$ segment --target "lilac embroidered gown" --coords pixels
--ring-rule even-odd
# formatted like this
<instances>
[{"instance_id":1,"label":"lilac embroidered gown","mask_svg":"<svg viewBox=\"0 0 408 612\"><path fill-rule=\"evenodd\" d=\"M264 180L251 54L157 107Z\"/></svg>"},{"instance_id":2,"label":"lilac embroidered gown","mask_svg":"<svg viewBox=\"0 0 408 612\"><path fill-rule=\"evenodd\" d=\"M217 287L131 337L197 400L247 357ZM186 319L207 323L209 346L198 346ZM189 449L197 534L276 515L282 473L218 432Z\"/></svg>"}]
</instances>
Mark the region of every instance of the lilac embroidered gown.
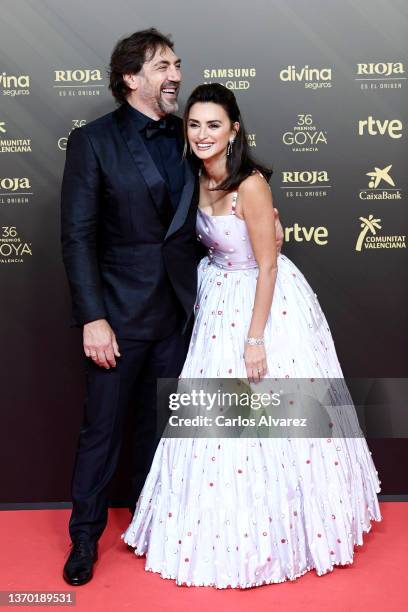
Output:
<instances>
[{"instance_id":1,"label":"lilac embroidered gown","mask_svg":"<svg viewBox=\"0 0 408 612\"><path fill-rule=\"evenodd\" d=\"M354 546L363 544L363 533L371 530L371 521L381 521L377 494L380 490L380 481L365 440L363 436L347 438L289 438L189 439L162 438L131 522L122 538L139 556L146 555L146 570L156 572L180 585L243 588L294 579L314 568L319 576L333 569L333 565L352 564ZM253 308L258 269L252 250L245 222L234 214L237 194L233 193L231 215L211 216L198 209L197 236L208 249L208 256L201 261L198 270L199 285L195 324L182 378L247 377L242 352ZM302 274L288 258L281 254L278 258L278 271L271 311L264 334L269 376L283 378L341 378L342 374L329 328L316 296Z\"/></svg>"}]
</instances>

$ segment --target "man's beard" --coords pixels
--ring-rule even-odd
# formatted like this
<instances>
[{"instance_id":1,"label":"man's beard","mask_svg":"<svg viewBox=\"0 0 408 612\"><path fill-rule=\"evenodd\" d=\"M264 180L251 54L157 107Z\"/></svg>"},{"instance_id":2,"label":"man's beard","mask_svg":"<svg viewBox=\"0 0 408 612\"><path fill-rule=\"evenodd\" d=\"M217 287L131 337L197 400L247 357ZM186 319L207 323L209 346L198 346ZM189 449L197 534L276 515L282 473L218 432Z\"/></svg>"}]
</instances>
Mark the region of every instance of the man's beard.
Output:
<instances>
[{"instance_id":1,"label":"man's beard","mask_svg":"<svg viewBox=\"0 0 408 612\"><path fill-rule=\"evenodd\" d=\"M178 111L179 107L177 99L176 99L172 102L163 99L161 95L160 96L157 100L157 103L160 109L163 113L168 114L173 113Z\"/></svg>"}]
</instances>

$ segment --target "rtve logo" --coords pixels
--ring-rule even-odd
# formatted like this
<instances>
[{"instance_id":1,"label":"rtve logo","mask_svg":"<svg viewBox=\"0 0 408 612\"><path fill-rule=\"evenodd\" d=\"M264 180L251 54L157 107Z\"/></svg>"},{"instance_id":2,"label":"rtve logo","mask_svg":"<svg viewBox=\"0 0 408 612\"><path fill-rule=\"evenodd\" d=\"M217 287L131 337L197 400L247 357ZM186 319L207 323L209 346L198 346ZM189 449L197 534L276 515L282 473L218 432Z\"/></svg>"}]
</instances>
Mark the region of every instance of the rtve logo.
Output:
<instances>
[{"instance_id":1,"label":"rtve logo","mask_svg":"<svg viewBox=\"0 0 408 612\"><path fill-rule=\"evenodd\" d=\"M73 70L55 70L55 82L62 82L73 83L86 84L90 82L102 81L102 75L99 69L90 70L92 69L75 69Z\"/></svg>"},{"instance_id":2,"label":"rtve logo","mask_svg":"<svg viewBox=\"0 0 408 612\"><path fill-rule=\"evenodd\" d=\"M362 136L366 134L374 136L379 135L383 136L387 133L390 138L397 139L401 138L402 134L403 125L401 121L397 119L387 120L381 121L370 116L366 119L358 121L358 135Z\"/></svg>"}]
</instances>

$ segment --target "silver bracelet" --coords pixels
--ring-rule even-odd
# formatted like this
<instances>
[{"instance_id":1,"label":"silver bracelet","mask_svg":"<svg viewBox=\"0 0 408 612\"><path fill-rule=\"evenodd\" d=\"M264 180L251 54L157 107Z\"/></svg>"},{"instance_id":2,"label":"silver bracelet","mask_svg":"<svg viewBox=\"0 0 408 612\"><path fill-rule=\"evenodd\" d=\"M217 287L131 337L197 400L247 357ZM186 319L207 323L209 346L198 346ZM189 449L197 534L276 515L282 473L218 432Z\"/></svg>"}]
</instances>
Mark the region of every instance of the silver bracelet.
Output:
<instances>
[{"instance_id":1,"label":"silver bracelet","mask_svg":"<svg viewBox=\"0 0 408 612\"><path fill-rule=\"evenodd\" d=\"M254 346L255 345L264 345L264 337L248 337L244 340L246 344Z\"/></svg>"}]
</instances>

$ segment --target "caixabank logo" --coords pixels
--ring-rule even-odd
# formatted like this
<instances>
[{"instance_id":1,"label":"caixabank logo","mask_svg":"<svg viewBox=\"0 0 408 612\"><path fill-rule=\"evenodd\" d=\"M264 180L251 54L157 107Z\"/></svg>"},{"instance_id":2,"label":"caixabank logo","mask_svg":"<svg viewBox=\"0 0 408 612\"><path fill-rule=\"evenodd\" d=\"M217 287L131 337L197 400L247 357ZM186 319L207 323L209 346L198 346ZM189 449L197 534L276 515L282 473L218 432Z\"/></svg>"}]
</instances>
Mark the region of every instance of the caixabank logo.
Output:
<instances>
[{"instance_id":1,"label":"caixabank logo","mask_svg":"<svg viewBox=\"0 0 408 612\"><path fill-rule=\"evenodd\" d=\"M363 136L367 135L372 136L388 137L392 139L401 139L404 126L401 120L396 118L390 119L379 119L370 115L365 119L358 120L358 135Z\"/></svg>"},{"instance_id":2,"label":"caixabank logo","mask_svg":"<svg viewBox=\"0 0 408 612\"><path fill-rule=\"evenodd\" d=\"M203 69L202 75L205 83L219 82L229 89L234 90L248 90L251 86L256 76L256 67L207 67Z\"/></svg>"},{"instance_id":3,"label":"caixabank logo","mask_svg":"<svg viewBox=\"0 0 408 612\"><path fill-rule=\"evenodd\" d=\"M355 73L355 80L359 85L361 90L401 89L406 83L407 78L405 73L404 64L400 61L394 62L379 62L357 63Z\"/></svg>"},{"instance_id":4,"label":"caixabank logo","mask_svg":"<svg viewBox=\"0 0 408 612\"><path fill-rule=\"evenodd\" d=\"M366 173L368 185L366 187L359 190L359 199L364 200L396 200L400 201L402 198L402 190L397 186L392 171L392 163L383 167L379 167L375 166Z\"/></svg>"},{"instance_id":5,"label":"caixabank logo","mask_svg":"<svg viewBox=\"0 0 408 612\"><path fill-rule=\"evenodd\" d=\"M28 74L13 75L1 70L0 67L0 95L12 97L21 96L25 96L30 94L30 78Z\"/></svg>"},{"instance_id":6,"label":"caixabank logo","mask_svg":"<svg viewBox=\"0 0 408 612\"><path fill-rule=\"evenodd\" d=\"M27 177L4 177L0 175L0 206L22 204L26 204L30 203L31 198L34 194L32 188L30 179Z\"/></svg>"},{"instance_id":7,"label":"caixabank logo","mask_svg":"<svg viewBox=\"0 0 408 612\"><path fill-rule=\"evenodd\" d=\"M29 153L32 151L31 146L31 139L27 138L14 138L8 127L4 121L0 121L0 154L13 153ZM7 137L2 135L7 134Z\"/></svg>"},{"instance_id":8,"label":"caixabank logo","mask_svg":"<svg viewBox=\"0 0 408 612\"><path fill-rule=\"evenodd\" d=\"M324 130L315 123L311 114L298 114L296 124L289 130L283 133L282 140L283 144L291 148L292 152L316 152L321 150L327 143L327 130Z\"/></svg>"},{"instance_id":9,"label":"caixabank logo","mask_svg":"<svg viewBox=\"0 0 408 612\"><path fill-rule=\"evenodd\" d=\"M57 91L59 96L99 96L101 89L106 85L103 81L102 71L100 69L80 68L73 69L62 69L54 70L54 81L53 88Z\"/></svg>"},{"instance_id":10,"label":"caixabank logo","mask_svg":"<svg viewBox=\"0 0 408 612\"><path fill-rule=\"evenodd\" d=\"M31 258L32 254L32 243L26 241L22 238L20 236L16 226L2 226L0 229L0 264L22 264Z\"/></svg>"},{"instance_id":11,"label":"caixabank logo","mask_svg":"<svg viewBox=\"0 0 408 612\"><path fill-rule=\"evenodd\" d=\"M322 68L312 67L308 65L301 66L289 65L280 71L279 76L280 80L285 83L296 84L300 84L305 88L315 90L332 88L332 69L326 67Z\"/></svg>"},{"instance_id":12,"label":"caixabank logo","mask_svg":"<svg viewBox=\"0 0 408 612\"><path fill-rule=\"evenodd\" d=\"M406 235L388 234L384 231L381 218L375 218L373 214L369 214L368 217L359 217L360 225L360 232L357 238L355 249L358 253L367 250L402 249L406 249Z\"/></svg>"},{"instance_id":13,"label":"caixabank logo","mask_svg":"<svg viewBox=\"0 0 408 612\"><path fill-rule=\"evenodd\" d=\"M307 197L319 198L326 197L330 188L332 187L328 171L322 170L284 170L281 174L281 186L286 198L309 198Z\"/></svg>"}]
</instances>

